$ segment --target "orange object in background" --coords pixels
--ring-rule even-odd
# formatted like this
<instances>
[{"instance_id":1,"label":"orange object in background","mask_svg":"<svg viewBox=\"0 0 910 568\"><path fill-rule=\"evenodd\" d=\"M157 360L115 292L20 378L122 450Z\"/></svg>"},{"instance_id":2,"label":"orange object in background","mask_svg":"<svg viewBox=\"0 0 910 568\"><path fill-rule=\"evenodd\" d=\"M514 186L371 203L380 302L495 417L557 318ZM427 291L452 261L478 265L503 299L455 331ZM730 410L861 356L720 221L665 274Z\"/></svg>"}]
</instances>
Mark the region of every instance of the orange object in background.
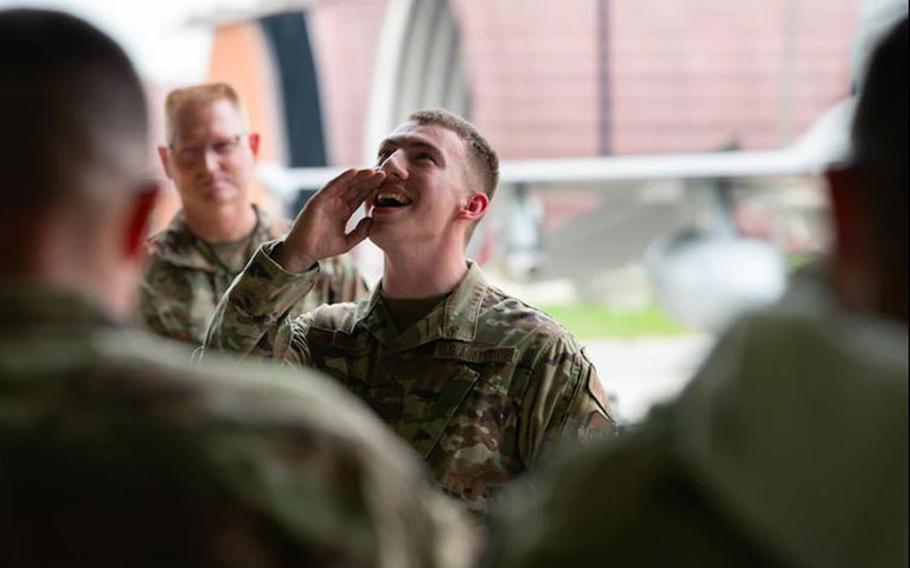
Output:
<instances>
[{"instance_id":1,"label":"orange object in background","mask_svg":"<svg viewBox=\"0 0 910 568\"><path fill-rule=\"evenodd\" d=\"M285 163L284 133L278 110L281 106L278 92L276 88L278 78L273 76L271 56L260 26L253 21L217 27L213 46L208 81L228 83L234 87L244 105L251 131L260 133L260 144L259 161ZM251 193L253 201L275 216L284 217L283 204L257 182Z\"/></svg>"},{"instance_id":2,"label":"orange object in background","mask_svg":"<svg viewBox=\"0 0 910 568\"><path fill-rule=\"evenodd\" d=\"M242 100L249 124L250 132L260 132L260 143L259 162L284 162L283 157L285 153L283 128L278 113L280 106L279 94L276 88L277 78L272 75L273 65L268 47L260 27L254 20L217 27L215 31L209 73L205 82L224 82L233 86ZM150 235L166 227L180 207L179 196L158 164L158 172L166 182L150 228ZM256 182L251 192L253 201L275 216L284 216L283 204L268 192L262 184ZM155 147L163 142L163 103L168 91L160 89L150 94L149 98L152 105L153 129L161 138L154 141Z\"/></svg>"}]
</instances>

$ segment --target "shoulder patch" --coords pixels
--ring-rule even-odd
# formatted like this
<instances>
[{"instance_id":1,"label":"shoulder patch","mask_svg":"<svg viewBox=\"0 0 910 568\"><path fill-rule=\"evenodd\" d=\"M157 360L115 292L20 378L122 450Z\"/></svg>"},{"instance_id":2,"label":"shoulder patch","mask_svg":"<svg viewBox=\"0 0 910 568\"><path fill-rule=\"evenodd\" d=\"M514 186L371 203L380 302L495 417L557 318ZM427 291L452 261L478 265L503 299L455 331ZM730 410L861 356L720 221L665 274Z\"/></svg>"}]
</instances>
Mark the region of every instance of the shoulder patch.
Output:
<instances>
[{"instance_id":1,"label":"shoulder patch","mask_svg":"<svg viewBox=\"0 0 910 568\"><path fill-rule=\"evenodd\" d=\"M581 425L577 434L582 445L589 445L603 439L612 437L615 427L614 423L604 415L597 412L591 412L588 416L584 424Z\"/></svg>"},{"instance_id":2,"label":"shoulder patch","mask_svg":"<svg viewBox=\"0 0 910 568\"><path fill-rule=\"evenodd\" d=\"M589 374L587 381L587 389L590 395L602 405L606 409L608 402L608 396L603 387L602 382L595 372Z\"/></svg>"}]
</instances>

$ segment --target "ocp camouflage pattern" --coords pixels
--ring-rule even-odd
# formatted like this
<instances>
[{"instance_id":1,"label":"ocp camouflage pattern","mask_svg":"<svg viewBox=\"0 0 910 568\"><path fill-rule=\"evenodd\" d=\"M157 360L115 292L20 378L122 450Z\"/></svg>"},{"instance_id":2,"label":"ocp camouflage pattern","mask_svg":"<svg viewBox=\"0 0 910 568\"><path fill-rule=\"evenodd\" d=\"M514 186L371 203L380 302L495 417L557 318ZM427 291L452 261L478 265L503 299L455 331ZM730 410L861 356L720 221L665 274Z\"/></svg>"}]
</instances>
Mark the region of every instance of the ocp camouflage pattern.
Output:
<instances>
[{"instance_id":1,"label":"ocp camouflage pattern","mask_svg":"<svg viewBox=\"0 0 910 568\"><path fill-rule=\"evenodd\" d=\"M489 285L479 267L472 263L466 276L449 298L416 324L399 334L382 300L380 288L359 302L325 306L299 318L286 317L290 310L310 289L319 274L316 269L299 276L286 272L269 257L275 243L262 247L216 309L205 348L273 358L298 367L311 365L335 377L364 401L427 462L437 483L445 492L462 500L473 511L484 514L502 486L535 466L545 452L561 440L587 441L613 431L607 400L594 368L570 333L543 313Z\"/></svg>"},{"instance_id":2,"label":"ocp camouflage pattern","mask_svg":"<svg viewBox=\"0 0 910 568\"><path fill-rule=\"evenodd\" d=\"M265 242L283 236L290 228L286 220L276 220L257 207L257 227L250 236L248 245L239 248L235 258L220 260L211 247L192 233L188 227L182 212L178 213L167 228L149 239L149 265L141 285L139 311L142 324L148 329L162 336L186 342L194 346L201 346L210 319L218 301L258 247ZM365 295L367 290L362 277L349 258L343 256L331 259L325 263L323 272L310 294L293 307L293 314L297 315L309 312L322 304L353 301Z\"/></svg>"},{"instance_id":3,"label":"ocp camouflage pattern","mask_svg":"<svg viewBox=\"0 0 910 568\"><path fill-rule=\"evenodd\" d=\"M407 446L387 431L366 407L334 382L309 371L287 372L278 367L212 360L190 368L185 346L111 324L95 307L79 297L41 290L33 285L0 285L0 565L184 566L315 566L409 568L469 566L477 543L456 505L434 490Z\"/></svg>"}]
</instances>

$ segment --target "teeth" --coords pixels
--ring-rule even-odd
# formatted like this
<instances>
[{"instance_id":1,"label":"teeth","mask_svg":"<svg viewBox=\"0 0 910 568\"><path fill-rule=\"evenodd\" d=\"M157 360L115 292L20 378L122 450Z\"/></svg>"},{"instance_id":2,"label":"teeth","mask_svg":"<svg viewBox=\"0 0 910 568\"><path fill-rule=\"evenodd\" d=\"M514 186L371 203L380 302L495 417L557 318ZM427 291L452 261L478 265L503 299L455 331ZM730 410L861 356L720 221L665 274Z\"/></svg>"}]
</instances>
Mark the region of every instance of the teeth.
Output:
<instances>
[{"instance_id":1,"label":"teeth","mask_svg":"<svg viewBox=\"0 0 910 568\"><path fill-rule=\"evenodd\" d=\"M411 199L399 193L387 192L381 192L376 195L375 203L380 206L404 206L409 205L413 202Z\"/></svg>"}]
</instances>

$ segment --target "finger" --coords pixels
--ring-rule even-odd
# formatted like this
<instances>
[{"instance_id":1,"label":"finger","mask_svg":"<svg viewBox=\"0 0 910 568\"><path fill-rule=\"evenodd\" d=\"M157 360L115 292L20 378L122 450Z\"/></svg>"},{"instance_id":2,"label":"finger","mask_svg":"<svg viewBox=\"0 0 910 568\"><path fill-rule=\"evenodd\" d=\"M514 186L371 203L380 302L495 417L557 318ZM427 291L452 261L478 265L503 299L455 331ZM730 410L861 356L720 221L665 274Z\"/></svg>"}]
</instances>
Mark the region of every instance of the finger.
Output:
<instances>
[{"instance_id":1,"label":"finger","mask_svg":"<svg viewBox=\"0 0 910 568\"><path fill-rule=\"evenodd\" d=\"M353 178L356 174L358 170L352 169L347 169L332 179L321 188L320 192L327 191L336 186L344 183Z\"/></svg>"},{"instance_id":2,"label":"finger","mask_svg":"<svg viewBox=\"0 0 910 568\"><path fill-rule=\"evenodd\" d=\"M353 186L349 189L347 194L341 197L345 204L346 210L338 220L342 225L346 226L351 217L352 217L363 203L373 195L377 187L379 187L385 178L385 174L379 174L378 176L364 181L357 185Z\"/></svg>"},{"instance_id":3,"label":"finger","mask_svg":"<svg viewBox=\"0 0 910 568\"><path fill-rule=\"evenodd\" d=\"M351 232L345 236L346 245L349 250L364 240L368 235L370 224L371 226L372 218L366 217L359 221L355 228Z\"/></svg>"},{"instance_id":4,"label":"finger","mask_svg":"<svg viewBox=\"0 0 910 568\"><path fill-rule=\"evenodd\" d=\"M318 193L322 195L330 195L337 194L366 178L368 173L373 170L362 170L350 169L337 176L325 185Z\"/></svg>"},{"instance_id":5,"label":"finger","mask_svg":"<svg viewBox=\"0 0 910 568\"><path fill-rule=\"evenodd\" d=\"M355 209L375 192L376 189L382 185L387 176L382 172L374 172L374 176L367 178L353 186L344 194L343 198L350 208Z\"/></svg>"}]
</instances>

